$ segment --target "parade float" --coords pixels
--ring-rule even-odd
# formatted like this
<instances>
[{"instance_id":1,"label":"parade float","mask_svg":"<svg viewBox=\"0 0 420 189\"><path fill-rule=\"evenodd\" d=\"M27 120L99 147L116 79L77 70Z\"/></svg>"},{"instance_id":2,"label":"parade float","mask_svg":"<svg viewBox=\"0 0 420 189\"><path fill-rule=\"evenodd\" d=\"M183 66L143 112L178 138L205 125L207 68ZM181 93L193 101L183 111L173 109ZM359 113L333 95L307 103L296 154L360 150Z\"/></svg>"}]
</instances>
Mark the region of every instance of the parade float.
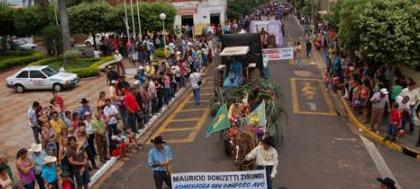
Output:
<instances>
[{"instance_id":1,"label":"parade float","mask_svg":"<svg viewBox=\"0 0 420 189\"><path fill-rule=\"evenodd\" d=\"M258 34L232 34L222 36L222 41L221 64L217 67L219 74L215 82L217 86L214 92L214 97L211 106L213 119L208 128L207 133L209 134L219 133L220 138L224 140L224 150L226 155L231 156L240 170L252 169L254 165L253 161L243 163L239 163L259 142L263 137L270 136L275 139L275 143L278 148L282 141L282 132L280 121L284 114L284 110L281 102L282 94L279 86L268 79L267 66L261 54L261 47ZM235 40L241 38L243 40Z\"/></svg>"}]
</instances>

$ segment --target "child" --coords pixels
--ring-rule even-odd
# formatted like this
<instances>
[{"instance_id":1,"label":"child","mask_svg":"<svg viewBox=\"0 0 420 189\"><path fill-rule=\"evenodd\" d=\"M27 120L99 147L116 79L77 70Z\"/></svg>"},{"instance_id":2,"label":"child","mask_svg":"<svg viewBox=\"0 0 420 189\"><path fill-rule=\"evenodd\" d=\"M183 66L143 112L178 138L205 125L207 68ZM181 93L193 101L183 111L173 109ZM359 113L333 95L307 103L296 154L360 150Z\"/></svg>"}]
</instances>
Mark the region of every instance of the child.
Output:
<instances>
[{"instance_id":1,"label":"child","mask_svg":"<svg viewBox=\"0 0 420 189\"><path fill-rule=\"evenodd\" d=\"M57 158L53 156L46 156L44 160L45 162L41 170L41 176L44 180L47 189L58 189L57 174L57 169L56 164Z\"/></svg>"},{"instance_id":2,"label":"child","mask_svg":"<svg viewBox=\"0 0 420 189\"><path fill-rule=\"evenodd\" d=\"M400 112L398 103L394 103L392 107L392 109L390 115L389 121L388 136L383 140L388 140L390 137L392 141L395 141L396 133L397 129L401 122L401 112Z\"/></svg>"},{"instance_id":3,"label":"child","mask_svg":"<svg viewBox=\"0 0 420 189\"><path fill-rule=\"evenodd\" d=\"M136 138L136 134L133 132L132 132L131 128L126 128L125 131L124 131L127 136L128 140L128 145L130 149L135 149L133 148L141 149L142 145Z\"/></svg>"},{"instance_id":4,"label":"child","mask_svg":"<svg viewBox=\"0 0 420 189\"><path fill-rule=\"evenodd\" d=\"M62 187L60 188L65 189L73 189L74 182L73 182L72 178L72 174L68 171L63 171L60 176L61 178L61 183Z\"/></svg>"},{"instance_id":5,"label":"child","mask_svg":"<svg viewBox=\"0 0 420 189\"><path fill-rule=\"evenodd\" d=\"M122 134L121 130L117 129L114 131L114 135L112 136L111 147L111 155L115 157L117 157L121 156L125 159L126 159L132 155L130 154L129 153L127 143L128 140L125 140L128 138L123 135Z\"/></svg>"}]
</instances>

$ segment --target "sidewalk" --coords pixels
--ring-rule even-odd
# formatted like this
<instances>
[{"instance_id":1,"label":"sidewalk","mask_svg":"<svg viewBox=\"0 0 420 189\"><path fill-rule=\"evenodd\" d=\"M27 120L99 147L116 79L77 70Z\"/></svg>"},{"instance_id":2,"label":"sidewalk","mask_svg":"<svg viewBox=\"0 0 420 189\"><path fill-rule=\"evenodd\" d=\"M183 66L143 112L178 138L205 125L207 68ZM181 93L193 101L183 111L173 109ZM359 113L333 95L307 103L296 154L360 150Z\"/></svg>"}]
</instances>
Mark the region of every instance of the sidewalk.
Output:
<instances>
[{"instance_id":1,"label":"sidewalk","mask_svg":"<svg viewBox=\"0 0 420 189\"><path fill-rule=\"evenodd\" d=\"M347 100L335 93L328 91L333 98L336 106L336 112L343 115L346 114L355 127L365 136L371 140L377 143L382 144L391 149L409 156L416 158L420 160L420 147L415 147L417 140L419 129L420 128L416 127L412 135L407 134L400 138L395 142L389 141L384 141L385 132L379 133L374 132L370 131L370 127L369 124L364 124L360 121L361 117L354 114L354 113L349 105ZM318 62L323 62L320 64L318 64L321 70L325 71L325 67L327 64L327 53L323 50L317 50L313 48L312 57L313 61ZM382 125L386 132L387 124ZM299 23L294 15L292 19L296 19L296 22ZM299 25L303 31L303 26ZM343 112L341 114L340 110ZM386 121L383 122L386 123Z\"/></svg>"}]
</instances>

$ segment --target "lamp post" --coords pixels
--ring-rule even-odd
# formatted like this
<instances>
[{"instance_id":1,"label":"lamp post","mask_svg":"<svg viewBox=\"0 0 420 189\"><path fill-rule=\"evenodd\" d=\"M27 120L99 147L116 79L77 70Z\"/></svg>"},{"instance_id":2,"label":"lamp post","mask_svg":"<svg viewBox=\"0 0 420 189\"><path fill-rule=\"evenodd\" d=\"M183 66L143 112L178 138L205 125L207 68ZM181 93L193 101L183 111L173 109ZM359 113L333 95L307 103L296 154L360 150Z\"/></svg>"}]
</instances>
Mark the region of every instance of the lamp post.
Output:
<instances>
[{"instance_id":1,"label":"lamp post","mask_svg":"<svg viewBox=\"0 0 420 189\"><path fill-rule=\"evenodd\" d=\"M159 16L159 18L160 18L162 22L163 33L164 43L165 48L166 46L166 36L165 27L165 23L164 23L166 18L166 14L165 13L161 13Z\"/></svg>"}]
</instances>

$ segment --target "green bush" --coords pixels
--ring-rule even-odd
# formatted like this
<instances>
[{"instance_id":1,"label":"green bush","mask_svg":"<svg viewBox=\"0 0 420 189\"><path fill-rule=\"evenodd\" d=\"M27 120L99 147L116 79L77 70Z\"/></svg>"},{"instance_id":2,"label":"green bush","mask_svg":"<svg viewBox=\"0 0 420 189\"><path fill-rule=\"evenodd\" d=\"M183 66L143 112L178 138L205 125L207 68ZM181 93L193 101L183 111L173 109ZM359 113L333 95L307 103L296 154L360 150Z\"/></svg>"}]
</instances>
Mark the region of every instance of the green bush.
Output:
<instances>
[{"instance_id":1,"label":"green bush","mask_svg":"<svg viewBox=\"0 0 420 189\"><path fill-rule=\"evenodd\" d=\"M77 68L66 70L69 72L77 74L80 78L83 78L95 76L99 75L99 67L100 65L110 61L113 59L112 56L106 56L108 57L103 57L99 59L96 63L93 64L88 67L82 68Z\"/></svg>"},{"instance_id":2,"label":"green bush","mask_svg":"<svg viewBox=\"0 0 420 189\"><path fill-rule=\"evenodd\" d=\"M30 55L17 57L10 58L0 61L0 71L9 69L14 67L21 66L25 65L30 63L44 58L44 55L40 52L31 52L34 54ZM29 52L26 52L22 54L25 54Z\"/></svg>"},{"instance_id":3,"label":"green bush","mask_svg":"<svg viewBox=\"0 0 420 189\"><path fill-rule=\"evenodd\" d=\"M75 50L70 50L66 51L63 55L63 58L70 63L73 63L76 59L81 58L81 53L79 51Z\"/></svg>"},{"instance_id":4,"label":"green bush","mask_svg":"<svg viewBox=\"0 0 420 189\"><path fill-rule=\"evenodd\" d=\"M160 49L156 49L153 54L154 58L166 58L164 49L162 48L158 48Z\"/></svg>"},{"instance_id":5,"label":"green bush","mask_svg":"<svg viewBox=\"0 0 420 189\"><path fill-rule=\"evenodd\" d=\"M51 57L49 58L45 58L34 62L29 65L47 65L57 61L59 61L63 58Z\"/></svg>"},{"instance_id":6,"label":"green bush","mask_svg":"<svg viewBox=\"0 0 420 189\"><path fill-rule=\"evenodd\" d=\"M91 58L85 59L80 59L75 62L80 62L84 60L89 61L96 60L96 62L87 67L81 67L66 69L66 72L74 73L78 75L81 78L83 78L95 76L99 75L99 66L112 60L113 60L112 56L108 56L98 59L89 59ZM57 58L53 57L55 58L46 58L32 63L31 65L50 65L62 62L61 58Z\"/></svg>"}]
</instances>

